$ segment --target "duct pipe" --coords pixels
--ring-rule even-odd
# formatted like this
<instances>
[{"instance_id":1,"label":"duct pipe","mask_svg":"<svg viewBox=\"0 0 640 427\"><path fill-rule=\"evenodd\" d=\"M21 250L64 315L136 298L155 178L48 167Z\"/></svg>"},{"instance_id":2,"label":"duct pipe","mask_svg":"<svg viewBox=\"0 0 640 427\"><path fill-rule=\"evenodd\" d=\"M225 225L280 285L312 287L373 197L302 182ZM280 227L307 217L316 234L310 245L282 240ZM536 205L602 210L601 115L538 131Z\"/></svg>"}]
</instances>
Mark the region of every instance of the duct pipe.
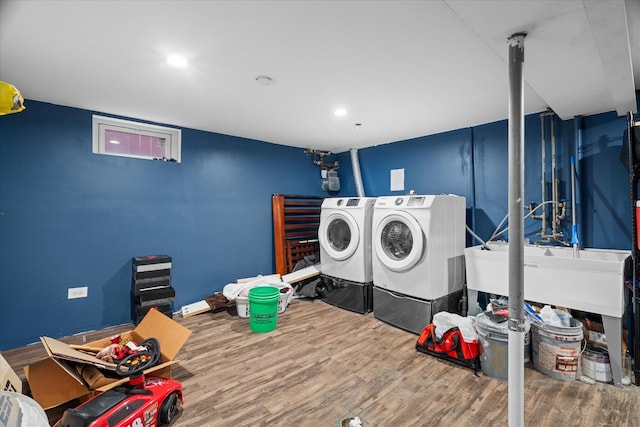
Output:
<instances>
[{"instance_id":1,"label":"duct pipe","mask_svg":"<svg viewBox=\"0 0 640 427\"><path fill-rule=\"evenodd\" d=\"M551 195L553 201L552 206L552 225L552 238L555 239L557 230L556 225L556 220L558 213L557 204L557 200L556 171L556 154L555 139L554 122L554 118L552 114L550 117L551 151L551 185L552 197Z\"/></svg>"},{"instance_id":2,"label":"duct pipe","mask_svg":"<svg viewBox=\"0 0 640 427\"><path fill-rule=\"evenodd\" d=\"M580 180L581 172L580 163L582 156L583 149L582 144L582 116L576 116L574 119L574 134L575 142L574 146L575 162L575 185L576 187L574 196L576 212L576 222L577 222L575 231L578 237L582 235L581 224L581 217L580 210L582 206L581 199L581 189ZM578 247L582 246L582 243L578 240Z\"/></svg>"},{"instance_id":3,"label":"duct pipe","mask_svg":"<svg viewBox=\"0 0 640 427\"><path fill-rule=\"evenodd\" d=\"M358 197L365 197L360 168L358 154L358 150L354 148L350 149L352 167L356 191Z\"/></svg>"},{"instance_id":4,"label":"duct pipe","mask_svg":"<svg viewBox=\"0 0 640 427\"><path fill-rule=\"evenodd\" d=\"M579 258L579 240L577 230L576 200L575 179L575 163L574 156L571 156L570 160L571 164L571 189L572 205L571 209L572 213L572 235L571 242L573 249L574 258Z\"/></svg>"},{"instance_id":5,"label":"duct pipe","mask_svg":"<svg viewBox=\"0 0 640 427\"><path fill-rule=\"evenodd\" d=\"M509 138L508 144L509 210L509 225L508 266L509 288L508 351L508 419L510 427L519 427L524 425L524 261L524 221L522 213L523 209L524 179L524 124L523 101L523 78L524 44L525 33L517 33L509 37L509 118L508 122Z\"/></svg>"},{"instance_id":6,"label":"duct pipe","mask_svg":"<svg viewBox=\"0 0 640 427\"><path fill-rule=\"evenodd\" d=\"M471 196L471 225L474 230L477 226L477 221L476 212L477 208L476 201L476 190L475 167L475 148L474 135L473 128L469 128L470 150L470 174ZM473 234L471 235L487 249L486 243Z\"/></svg>"},{"instance_id":7,"label":"duct pipe","mask_svg":"<svg viewBox=\"0 0 640 427\"><path fill-rule=\"evenodd\" d=\"M546 199L546 150L545 127L545 114L540 114L541 126L541 168L542 166L541 175L541 205L545 205ZM546 237L547 224L546 221L547 217L546 212L547 210L546 205L539 216L542 221L541 230L540 234L542 240Z\"/></svg>"}]
</instances>

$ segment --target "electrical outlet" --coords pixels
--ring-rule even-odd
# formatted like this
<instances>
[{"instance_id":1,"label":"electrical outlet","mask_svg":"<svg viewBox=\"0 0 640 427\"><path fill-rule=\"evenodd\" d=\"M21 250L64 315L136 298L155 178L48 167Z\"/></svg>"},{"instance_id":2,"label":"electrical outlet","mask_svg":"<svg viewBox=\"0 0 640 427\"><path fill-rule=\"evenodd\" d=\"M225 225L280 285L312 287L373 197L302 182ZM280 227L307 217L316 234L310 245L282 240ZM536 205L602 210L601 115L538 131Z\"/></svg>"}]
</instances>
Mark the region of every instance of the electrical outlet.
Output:
<instances>
[{"instance_id":1,"label":"electrical outlet","mask_svg":"<svg viewBox=\"0 0 640 427\"><path fill-rule=\"evenodd\" d=\"M68 299L85 298L88 296L88 287L84 286L86 287L82 287L68 288Z\"/></svg>"}]
</instances>

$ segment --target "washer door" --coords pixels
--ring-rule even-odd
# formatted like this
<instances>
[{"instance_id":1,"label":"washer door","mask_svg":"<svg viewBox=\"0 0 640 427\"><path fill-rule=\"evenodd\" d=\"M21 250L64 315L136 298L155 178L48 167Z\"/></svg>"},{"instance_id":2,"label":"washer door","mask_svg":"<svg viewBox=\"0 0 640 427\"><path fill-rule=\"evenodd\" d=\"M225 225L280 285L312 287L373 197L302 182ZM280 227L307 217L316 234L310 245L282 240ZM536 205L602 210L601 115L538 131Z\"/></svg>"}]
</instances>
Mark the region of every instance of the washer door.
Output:
<instances>
[{"instance_id":1,"label":"washer door","mask_svg":"<svg viewBox=\"0 0 640 427\"><path fill-rule=\"evenodd\" d=\"M394 211L382 217L377 223L374 235L373 243L377 257L384 266L389 269L396 272L403 271L410 269L421 259L425 245L425 240L420 226L416 219L405 211Z\"/></svg>"},{"instance_id":2,"label":"washer door","mask_svg":"<svg viewBox=\"0 0 640 427\"><path fill-rule=\"evenodd\" d=\"M319 241L322 247L333 260L342 261L352 256L358 247L360 237L357 223L351 215L343 211L331 212L326 218L323 218L319 228Z\"/></svg>"}]
</instances>

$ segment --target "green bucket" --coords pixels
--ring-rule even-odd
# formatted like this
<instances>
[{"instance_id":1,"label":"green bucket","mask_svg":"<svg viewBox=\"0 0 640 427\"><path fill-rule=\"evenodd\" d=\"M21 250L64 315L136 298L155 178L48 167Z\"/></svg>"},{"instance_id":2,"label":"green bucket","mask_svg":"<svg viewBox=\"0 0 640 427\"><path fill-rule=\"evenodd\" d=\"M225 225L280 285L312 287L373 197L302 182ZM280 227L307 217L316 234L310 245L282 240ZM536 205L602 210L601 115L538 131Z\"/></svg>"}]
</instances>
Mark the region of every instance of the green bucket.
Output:
<instances>
[{"instance_id":1,"label":"green bucket","mask_svg":"<svg viewBox=\"0 0 640 427\"><path fill-rule=\"evenodd\" d=\"M271 286L260 286L249 289L249 301L250 327L253 332L269 332L276 329L277 323L278 302L280 297L280 292L278 288Z\"/></svg>"}]
</instances>

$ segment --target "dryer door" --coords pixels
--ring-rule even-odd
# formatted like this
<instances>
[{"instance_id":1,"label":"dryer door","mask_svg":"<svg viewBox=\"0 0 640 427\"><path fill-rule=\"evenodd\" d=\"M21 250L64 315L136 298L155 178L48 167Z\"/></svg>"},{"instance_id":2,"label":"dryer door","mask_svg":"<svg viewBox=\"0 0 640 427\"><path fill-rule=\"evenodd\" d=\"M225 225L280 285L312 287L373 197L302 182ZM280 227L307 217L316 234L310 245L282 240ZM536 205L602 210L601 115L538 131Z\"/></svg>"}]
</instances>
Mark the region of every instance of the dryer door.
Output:
<instances>
[{"instance_id":1,"label":"dryer door","mask_svg":"<svg viewBox=\"0 0 640 427\"><path fill-rule=\"evenodd\" d=\"M407 270L411 268L421 259L425 246L425 242L422 231L419 224L415 218L407 212L401 211L393 211L382 217L377 223L373 239L373 243L377 257L384 266L390 270L398 272Z\"/></svg>"},{"instance_id":2,"label":"dryer door","mask_svg":"<svg viewBox=\"0 0 640 427\"><path fill-rule=\"evenodd\" d=\"M322 219L319 229L319 241L322 247L331 258L336 261L342 261L352 256L356 250L358 246L360 238L360 234L357 223L349 213L342 211L335 211L330 213L327 217Z\"/></svg>"}]
</instances>

